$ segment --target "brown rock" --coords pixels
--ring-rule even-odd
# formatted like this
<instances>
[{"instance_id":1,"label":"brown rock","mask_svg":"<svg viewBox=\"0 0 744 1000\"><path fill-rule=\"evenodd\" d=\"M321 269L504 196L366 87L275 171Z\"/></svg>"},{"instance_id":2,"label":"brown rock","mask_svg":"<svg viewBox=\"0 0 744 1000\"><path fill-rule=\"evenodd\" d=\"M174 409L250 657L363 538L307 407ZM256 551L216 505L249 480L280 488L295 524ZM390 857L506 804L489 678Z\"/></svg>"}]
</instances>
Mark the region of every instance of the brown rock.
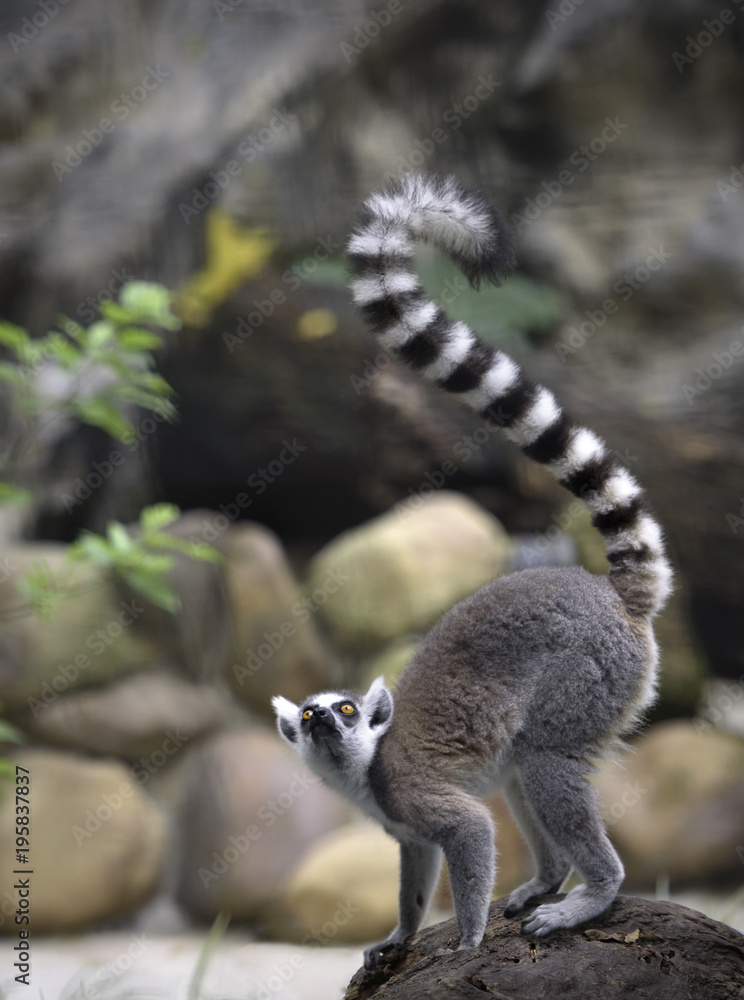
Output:
<instances>
[{"instance_id":1,"label":"brown rock","mask_svg":"<svg viewBox=\"0 0 744 1000\"><path fill-rule=\"evenodd\" d=\"M272 695L281 694L293 701L300 701L309 694L328 685L335 678L334 659L317 632L314 616L316 608L302 601L302 596L279 541L271 531L257 524L242 523L233 527L225 539L227 585L235 629L235 649L230 678L235 693L253 709L273 718L270 703Z\"/></svg>"},{"instance_id":2,"label":"brown rock","mask_svg":"<svg viewBox=\"0 0 744 1000\"><path fill-rule=\"evenodd\" d=\"M48 618L41 618L30 611L14 614L12 610L28 606L17 585L27 572L43 564L53 572L62 570L66 549L64 545L46 544L28 544L11 550L5 561L13 572L0 576L0 608L3 612L3 625L0 637L0 700L10 709L42 710L62 695L80 688L112 680L149 664L157 656L157 647L142 633L140 605L133 609L130 602L122 600L100 569L89 563L77 565L69 584L76 595L63 600Z\"/></svg>"},{"instance_id":3,"label":"brown rock","mask_svg":"<svg viewBox=\"0 0 744 1000\"><path fill-rule=\"evenodd\" d=\"M165 747L164 753L173 752L191 740L214 729L220 720L220 709L214 690L205 686L196 686L166 671L157 671L150 673L142 673L104 688L67 695L37 713L35 718L31 712L21 723L41 742L102 754L110 754L131 759L154 754Z\"/></svg>"},{"instance_id":4,"label":"brown rock","mask_svg":"<svg viewBox=\"0 0 744 1000\"><path fill-rule=\"evenodd\" d=\"M32 929L39 932L71 931L121 917L154 892L159 879L166 845L166 828L160 812L122 764L112 761L92 761L70 753L24 749L14 754L14 761L28 771L31 824L29 855ZM15 796L4 791L0 803L0 899L18 899L13 869L25 866L17 864L15 826ZM6 933L17 934L18 929L2 908L0 927Z\"/></svg>"},{"instance_id":5,"label":"brown rock","mask_svg":"<svg viewBox=\"0 0 744 1000\"><path fill-rule=\"evenodd\" d=\"M180 903L192 914L209 920L225 909L236 919L263 919L282 898L294 867L314 842L346 821L349 808L318 781L271 731L262 729L222 734L201 747L194 754L181 813L182 828L187 831L180 866L177 894Z\"/></svg>"},{"instance_id":6,"label":"brown rock","mask_svg":"<svg viewBox=\"0 0 744 1000\"><path fill-rule=\"evenodd\" d=\"M685 721L661 723L651 728L635 743L635 752L625 758L623 763L595 776L603 802L610 834L625 865L628 884L654 885L658 876L668 876L673 881L741 875L741 861L737 852L744 828L744 740L737 736Z\"/></svg>"},{"instance_id":7,"label":"brown rock","mask_svg":"<svg viewBox=\"0 0 744 1000\"><path fill-rule=\"evenodd\" d=\"M503 918L506 896L492 903L485 938L480 948L436 956L436 950L457 948L459 933L454 919L434 926L413 938L409 950L385 969L368 974L361 968L352 979L344 1000L474 1000L486 998L544 1000L562 996L584 1000L625 998L632 995L664 1000L686 997L708 1000L740 1000L744 994L744 937L732 928L678 904L620 896L605 915L590 921L588 927L557 932L542 940L520 935L520 921Z\"/></svg>"}]
</instances>

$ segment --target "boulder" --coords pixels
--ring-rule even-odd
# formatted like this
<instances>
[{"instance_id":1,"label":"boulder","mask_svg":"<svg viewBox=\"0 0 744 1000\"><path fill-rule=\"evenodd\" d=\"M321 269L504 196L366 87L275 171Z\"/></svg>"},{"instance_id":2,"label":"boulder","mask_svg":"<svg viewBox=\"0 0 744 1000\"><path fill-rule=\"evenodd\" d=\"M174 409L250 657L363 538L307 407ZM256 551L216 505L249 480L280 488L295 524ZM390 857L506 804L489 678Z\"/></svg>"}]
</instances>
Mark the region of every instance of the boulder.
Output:
<instances>
[{"instance_id":1,"label":"boulder","mask_svg":"<svg viewBox=\"0 0 744 1000\"><path fill-rule=\"evenodd\" d=\"M54 572L61 572L65 558L65 545L38 543L11 549L3 561L7 570L0 576L0 609L3 613L3 626L0 638L0 700L9 708L41 712L61 695L82 687L111 681L151 663L157 656L157 646L142 633L141 622L146 607L138 600L123 600L100 569L88 563L78 564L70 580L72 595L62 600L46 619L31 611L18 585L25 575L41 565Z\"/></svg>"},{"instance_id":2,"label":"boulder","mask_svg":"<svg viewBox=\"0 0 744 1000\"><path fill-rule=\"evenodd\" d=\"M397 843L378 826L362 822L347 826L327 836L314 845L297 867L290 880L281 910L285 920L277 919L273 929L283 937L307 943L316 942L323 944L363 943L378 937L384 937L396 926L399 873L399 849Z\"/></svg>"},{"instance_id":3,"label":"boulder","mask_svg":"<svg viewBox=\"0 0 744 1000\"><path fill-rule=\"evenodd\" d=\"M151 895L158 885L166 848L166 828L160 812L122 764L108 760L92 761L70 753L26 748L13 755L14 764L26 769L30 782L30 843L28 867L34 870L30 876L31 926L34 932L67 932L120 918ZM18 928L10 917L19 903L13 870L26 867L16 856L16 802L9 783L0 799L0 877L2 881L0 930L17 935Z\"/></svg>"},{"instance_id":4,"label":"boulder","mask_svg":"<svg viewBox=\"0 0 744 1000\"><path fill-rule=\"evenodd\" d=\"M253 709L269 717L273 717L269 699L279 693L296 702L337 680L334 657L318 633L315 620L316 606L301 594L279 540L271 531L257 524L242 523L233 527L224 542L226 580L235 633L234 661L230 673L231 684L238 697Z\"/></svg>"},{"instance_id":5,"label":"boulder","mask_svg":"<svg viewBox=\"0 0 744 1000\"><path fill-rule=\"evenodd\" d=\"M609 1000L638 996L664 1000L692 997L708 1000L741 1000L744 971L744 939L739 932L696 911L674 903L619 896L606 913L579 928L555 932L548 937L535 939L520 934L520 920L503 918L507 896L492 903L484 940L478 948L461 951L444 951L457 948L459 933L455 919L434 926L413 937L407 950L391 959L391 964L370 974L360 969L351 980L344 1000L484 1000L488 998L546 1000L559 996L587 1000L599 997ZM546 897L549 902L563 897Z\"/></svg>"},{"instance_id":6,"label":"boulder","mask_svg":"<svg viewBox=\"0 0 744 1000\"><path fill-rule=\"evenodd\" d=\"M709 880L719 877L740 879L742 831L744 827L744 740L735 735L685 721L667 722L654 726L635 743L635 751L621 763L596 775L610 834L625 865L627 884L653 886L659 876L668 876L672 883L684 880Z\"/></svg>"},{"instance_id":7,"label":"boulder","mask_svg":"<svg viewBox=\"0 0 744 1000\"><path fill-rule=\"evenodd\" d=\"M232 644L230 616L221 564L192 557L189 553L166 550L173 563L163 577L178 596L180 607L175 613L155 605L141 595L133 595L123 583L119 583L119 589L143 607L139 628L158 646L159 658L180 668L190 677L196 679L212 679L221 676L230 659ZM230 523L226 517L209 510L197 509L182 514L175 522L164 529L164 533L195 544L212 546L219 552L223 552L225 529Z\"/></svg>"},{"instance_id":8,"label":"boulder","mask_svg":"<svg viewBox=\"0 0 744 1000\"><path fill-rule=\"evenodd\" d=\"M177 899L190 915L209 920L225 909L237 920L262 920L281 899L294 866L314 842L348 820L349 808L309 772L274 732L262 729L236 731L215 737L194 752L181 809L181 828L189 833L185 838L177 879Z\"/></svg>"},{"instance_id":9,"label":"boulder","mask_svg":"<svg viewBox=\"0 0 744 1000\"><path fill-rule=\"evenodd\" d=\"M42 742L105 755L109 754L132 759L154 756L160 751L165 754L214 729L220 721L221 711L215 691L205 686L196 686L167 671L159 670L151 673L142 673L100 689L78 692L61 697L34 717L32 713L20 720L36 739Z\"/></svg>"},{"instance_id":10,"label":"boulder","mask_svg":"<svg viewBox=\"0 0 744 1000\"><path fill-rule=\"evenodd\" d=\"M307 590L337 641L353 646L376 647L409 632L427 628L450 607L499 575L508 565L510 542L498 520L469 498L446 490L424 496L416 495L377 518L339 536L318 553L312 561Z\"/></svg>"}]
</instances>

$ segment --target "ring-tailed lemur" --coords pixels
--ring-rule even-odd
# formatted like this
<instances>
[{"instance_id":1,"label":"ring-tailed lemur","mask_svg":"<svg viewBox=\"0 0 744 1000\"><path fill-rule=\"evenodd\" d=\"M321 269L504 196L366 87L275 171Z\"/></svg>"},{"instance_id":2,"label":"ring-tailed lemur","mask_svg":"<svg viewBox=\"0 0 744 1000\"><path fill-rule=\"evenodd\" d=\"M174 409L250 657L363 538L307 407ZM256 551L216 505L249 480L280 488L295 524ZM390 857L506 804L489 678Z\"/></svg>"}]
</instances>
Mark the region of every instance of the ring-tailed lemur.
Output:
<instances>
[{"instance_id":1,"label":"ring-tailed lemur","mask_svg":"<svg viewBox=\"0 0 744 1000\"><path fill-rule=\"evenodd\" d=\"M446 613L421 644L391 695L380 677L363 696L340 690L311 696L299 707L279 696L273 699L280 733L322 779L374 817L401 843L400 924L385 941L364 952L367 969L384 962L419 928L437 881L442 853L447 859L462 949L477 946L483 937L495 875L494 828L482 797L500 785L535 858L536 876L511 893L505 915L514 916L542 895L558 890L573 865L586 881L560 901L539 906L523 921L523 931L536 937L581 923L603 912L613 901L625 871L604 830L594 791L586 779L593 758L604 755L654 699L658 658L651 622L672 589L659 526L645 509L641 488L592 431L573 424L548 390L532 382L510 357L480 341L463 322L452 322L426 295L412 269L415 241L427 241L456 260L474 285L481 279L496 280L514 264L510 231L496 211L453 179L408 176L366 201L348 247L354 299L382 344L425 378L458 395L585 502L606 542L609 576L594 576L577 567L527 569L498 579Z\"/></svg>"}]
</instances>

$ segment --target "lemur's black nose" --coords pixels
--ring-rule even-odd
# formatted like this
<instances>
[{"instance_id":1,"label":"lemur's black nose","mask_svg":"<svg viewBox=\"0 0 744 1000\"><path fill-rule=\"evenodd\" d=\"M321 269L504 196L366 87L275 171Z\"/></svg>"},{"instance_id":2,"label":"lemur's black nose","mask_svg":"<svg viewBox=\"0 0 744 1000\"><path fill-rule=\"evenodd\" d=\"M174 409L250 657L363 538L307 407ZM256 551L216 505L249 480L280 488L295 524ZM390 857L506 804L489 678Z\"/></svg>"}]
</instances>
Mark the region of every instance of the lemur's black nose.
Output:
<instances>
[{"instance_id":1,"label":"lemur's black nose","mask_svg":"<svg viewBox=\"0 0 744 1000\"><path fill-rule=\"evenodd\" d=\"M315 711L315 715L321 720L325 721L327 719L331 718L333 713L329 708L323 706L319 706Z\"/></svg>"}]
</instances>

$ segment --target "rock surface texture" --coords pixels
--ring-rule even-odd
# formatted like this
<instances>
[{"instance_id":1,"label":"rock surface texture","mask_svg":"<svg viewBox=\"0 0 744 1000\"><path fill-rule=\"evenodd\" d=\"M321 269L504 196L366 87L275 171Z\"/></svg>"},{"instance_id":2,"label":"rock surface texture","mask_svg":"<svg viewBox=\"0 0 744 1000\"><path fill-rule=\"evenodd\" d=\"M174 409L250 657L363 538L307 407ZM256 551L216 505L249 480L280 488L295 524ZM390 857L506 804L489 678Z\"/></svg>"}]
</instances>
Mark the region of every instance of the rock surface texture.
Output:
<instances>
[{"instance_id":1,"label":"rock surface texture","mask_svg":"<svg viewBox=\"0 0 744 1000\"><path fill-rule=\"evenodd\" d=\"M436 955L436 950L457 947L458 933L454 919L437 925L416 937L410 950L393 966L372 974L359 970L352 979L344 1000L484 1000L488 997L517 1000L570 997L574 1000L613 1000L633 996L665 1000L678 1000L683 997L703 1000L740 1000L744 995L744 937L732 928L678 904L620 896L605 915L591 922L590 927L558 932L545 939L535 940L520 934L520 921L503 919L505 897L492 904L485 938L479 949Z\"/></svg>"}]
</instances>

